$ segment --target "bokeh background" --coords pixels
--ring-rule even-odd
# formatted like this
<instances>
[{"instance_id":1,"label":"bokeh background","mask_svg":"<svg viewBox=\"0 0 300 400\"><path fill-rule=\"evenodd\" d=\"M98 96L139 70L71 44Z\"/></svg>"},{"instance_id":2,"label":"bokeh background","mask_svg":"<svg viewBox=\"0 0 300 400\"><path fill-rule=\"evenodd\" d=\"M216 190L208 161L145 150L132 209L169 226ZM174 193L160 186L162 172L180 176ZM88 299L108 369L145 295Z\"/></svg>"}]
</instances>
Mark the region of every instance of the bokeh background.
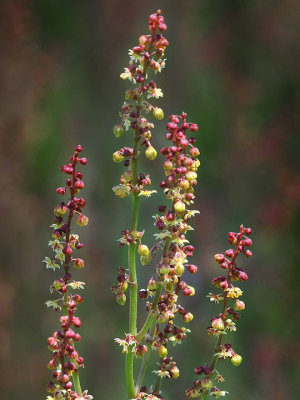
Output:
<instances>
[{"instance_id":1,"label":"bokeh background","mask_svg":"<svg viewBox=\"0 0 300 400\"><path fill-rule=\"evenodd\" d=\"M196 248L193 262L199 266L197 277L189 280L197 288L197 295L183 302L195 315L190 336L182 345L174 348L174 356L181 370L181 378L175 382L164 382L165 399L184 400L184 390L194 381L193 366L209 361L215 341L205 335L205 328L217 310L205 296L211 289L211 279L219 273L212 256L227 248L226 232L238 229L240 223L253 227L254 257L245 262L249 279L244 285L246 308L238 325L238 333L228 339L243 357L243 364L238 369L225 362L218 363L227 381L221 387L230 391L230 399L262 400L300 399L299 245L299 208L300 190L298 133L299 125L299 47L300 3L294 0L277 1L205 0L106 0L2 0L0 6L0 99L1 231L0 324L1 399L17 400L46 398L45 387L51 373L45 368L49 355L45 341L57 325L57 316L45 307L54 273L45 270L42 259L51 253L47 243L51 235L52 211L58 200L55 189L65 181L59 169L79 142L90 162L85 169L87 213L91 220L87 229L81 229L81 237L86 245L82 251L87 267L78 277L86 282L85 301L78 312L83 318L81 350L87 361L82 376L83 385L98 399L124 399L123 356L112 340L127 331L127 307L120 308L109 289L114 284L118 265L126 266L126 251L118 247L117 241L121 230L128 227L130 215L130 201L115 198L110 188L118 183L122 167L112 163L111 153L120 147L110 128L118 121L118 114L128 82L120 81L119 74L128 63L127 49L136 44L139 35L147 32L147 16L161 7L168 26L167 68L156 78L165 95L159 103L166 115L187 111L190 121L199 123L198 144L202 152L196 206L202 213L194 219L195 232L189 237ZM153 243L152 216L163 197L159 194L142 202L141 226L146 229L146 243ZM150 173L154 185L158 185L162 177L162 156L153 163L142 161L142 169ZM164 144L165 121L159 123L152 143L158 148ZM152 267L140 267L141 285L152 275Z\"/></svg>"}]
</instances>

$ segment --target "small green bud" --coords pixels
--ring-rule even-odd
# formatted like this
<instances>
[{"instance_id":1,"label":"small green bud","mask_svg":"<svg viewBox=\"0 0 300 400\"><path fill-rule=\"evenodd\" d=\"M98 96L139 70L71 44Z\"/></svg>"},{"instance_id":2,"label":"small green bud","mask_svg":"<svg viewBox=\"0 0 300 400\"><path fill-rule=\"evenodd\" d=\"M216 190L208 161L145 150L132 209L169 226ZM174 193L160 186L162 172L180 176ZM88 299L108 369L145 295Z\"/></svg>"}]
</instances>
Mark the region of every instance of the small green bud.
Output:
<instances>
[{"instance_id":1,"label":"small green bud","mask_svg":"<svg viewBox=\"0 0 300 400\"><path fill-rule=\"evenodd\" d=\"M164 283L165 290L168 292L173 292L174 288L174 285L172 281L168 280L168 281Z\"/></svg>"},{"instance_id":2,"label":"small green bud","mask_svg":"<svg viewBox=\"0 0 300 400\"><path fill-rule=\"evenodd\" d=\"M125 292L128 288L128 284L125 280L122 285L122 291Z\"/></svg>"},{"instance_id":3,"label":"small green bud","mask_svg":"<svg viewBox=\"0 0 300 400\"><path fill-rule=\"evenodd\" d=\"M157 152L154 147L150 146L146 149L145 153L146 157L150 160L154 160L157 156Z\"/></svg>"},{"instance_id":4,"label":"small green bud","mask_svg":"<svg viewBox=\"0 0 300 400\"><path fill-rule=\"evenodd\" d=\"M170 266L168 264L164 264L164 263L160 265L159 269L159 273L164 275L169 273L170 271Z\"/></svg>"},{"instance_id":5,"label":"small green bud","mask_svg":"<svg viewBox=\"0 0 300 400\"><path fill-rule=\"evenodd\" d=\"M125 174L122 174L121 179L122 177L122 181L123 185L125 183L130 183L132 179L132 171L130 170L128 170L123 173Z\"/></svg>"},{"instance_id":6,"label":"small green bud","mask_svg":"<svg viewBox=\"0 0 300 400\"><path fill-rule=\"evenodd\" d=\"M150 251L147 245L140 244L138 247L138 254L141 256L149 256L150 252Z\"/></svg>"},{"instance_id":7,"label":"small green bud","mask_svg":"<svg viewBox=\"0 0 300 400\"><path fill-rule=\"evenodd\" d=\"M213 386L213 382L212 381L209 377L206 377L202 379L201 382L201 387L204 389L209 389Z\"/></svg>"},{"instance_id":8,"label":"small green bud","mask_svg":"<svg viewBox=\"0 0 300 400\"><path fill-rule=\"evenodd\" d=\"M186 174L186 179L189 181L195 180L197 177L197 173L193 171L188 171Z\"/></svg>"},{"instance_id":9,"label":"small green bud","mask_svg":"<svg viewBox=\"0 0 300 400\"><path fill-rule=\"evenodd\" d=\"M174 208L175 212L180 214L185 212L185 203L180 200L178 201L174 204Z\"/></svg>"},{"instance_id":10,"label":"small green bud","mask_svg":"<svg viewBox=\"0 0 300 400\"><path fill-rule=\"evenodd\" d=\"M182 276L185 270L185 268L183 264L177 264L176 266L175 264L174 270L177 276Z\"/></svg>"},{"instance_id":11,"label":"small green bud","mask_svg":"<svg viewBox=\"0 0 300 400\"><path fill-rule=\"evenodd\" d=\"M113 129L113 132L117 139L118 138L124 133L124 131L123 127L119 125L115 125Z\"/></svg>"},{"instance_id":12,"label":"small green bud","mask_svg":"<svg viewBox=\"0 0 300 400\"><path fill-rule=\"evenodd\" d=\"M152 258L151 253L149 253L148 256L141 256L140 259L142 265L146 265L150 263Z\"/></svg>"},{"instance_id":13,"label":"small green bud","mask_svg":"<svg viewBox=\"0 0 300 400\"><path fill-rule=\"evenodd\" d=\"M121 155L120 151L115 151L117 152L114 152L112 157L114 161L114 162L119 163L123 161L124 159L125 158Z\"/></svg>"},{"instance_id":14,"label":"small green bud","mask_svg":"<svg viewBox=\"0 0 300 400\"><path fill-rule=\"evenodd\" d=\"M152 138L152 136L151 131L147 131L143 134L144 136L147 140L151 140Z\"/></svg>"},{"instance_id":15,"label":"small green bud","mask_svg":"<svg viewBox=\"0 0 300 400\"><path fill-rule=\"evenodd\" d=\"M242 357L240 355L236 354L235 355L231 357L231 362L234 366L238 366L240 365L242 361Z\"/></svg>"},{"instance_id":16,"label":"small green bud","mask_svg":"<svg viewBox=\"0 0 300 400\"><path fill-rule=\"evenodd\" d=\"M118 293L116 297L116 300L118 304L123 306L124 304L125 306L126 301L126 297L124 293Z\"/></svg>"},{"instance_id":17,"label":"small green bud","mask_svg":"<svg viewBox=\"0 0 300 400\"><path fill-rule=\"evenodd\" d=\"M125 99L128 100L132 100L134 98L135 94L133 90L127 90L125 93Z\"/></svg>"},{"instance_id":18,"label":"small green bud","mask_svg":"<svg viewBox=\"0 0 300 400\"><path fill-rule=\"evenodd\" d=\"M158 350L158 353L159 357L164 358L167 356L168 352L167 348L164 346L160 346Z\"/></svg>"},{"instance_id":19,"label":"small green bud","mask_svg":"<svg viewBox=\"0 0 300 400\"><path fill-rule=\"evenodd\" d=\"M164 113L162 109L160 108L155 107L153 110L153 114L156 119L158 120L162 120L164 117Z\"/></svg>"},{"instance_id":20,"label":"small green bud","mask_svg":"<svg viewBox=\"0 0 300 400\"><path fill-rule=\"evenodd\" d=\"M151 291L153 291L157 289L157 282L152 278L151 277L147 285L147 289Z\"/></svg>"},{"instance_id":21,"label":"small green bud","mask_svg":"<svg viewBox=\"0 0 300 400\"><path fill-rule=\"evenodd\" d=\"M188 189L190 185L188 180L186 179L181 179L179 183L180 188L184 190L187 190Z\"/></svg>"},{"instance_id":22,"label":"small green bud","mask_svg":"<svg viewBox=\"0 0 300 400\"><path fill-rule=\"evenodd\" d=\"M55 280L53 283L53 287L57 290L59 290L64 286L64 282L59 280Z\"/></svg>"}]
</instances>

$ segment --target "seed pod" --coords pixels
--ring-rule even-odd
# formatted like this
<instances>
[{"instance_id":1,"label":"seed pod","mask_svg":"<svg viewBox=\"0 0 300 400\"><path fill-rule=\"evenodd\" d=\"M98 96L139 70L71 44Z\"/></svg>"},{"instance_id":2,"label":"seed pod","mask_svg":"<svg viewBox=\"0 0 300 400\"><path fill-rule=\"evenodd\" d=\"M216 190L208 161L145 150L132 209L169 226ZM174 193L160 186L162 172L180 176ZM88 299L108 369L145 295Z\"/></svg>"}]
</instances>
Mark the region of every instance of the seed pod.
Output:
<instances>
[{"instance_id":1,"label":"seed pod","mask_svg":"<svg viewBox=\"0 0 300 400\"><path fill-rule=\"evenodd\" d=\"M156 119L158 120L162 120L164 117L164 113L162 109L157 107L156 106L153 110L153 114Z\"/></svg>"},{"instance_id":2,"label":"seed pod","mask_svg":"<svg viewBox=\"0 0 300 400\"><path fill-rule=\"evenodd\" d=\"M145 153L146 157L150 160L154 160L157 156L157 152L154 147L150 146L146 149Z\"/></svg>"},{"instance_id":3,"label":"seed pod","mask_svg":"<svg viewBox=\"0 0 300 400\"><path fill-rule=\"evenodd\" d=\"M240 365L242 361L242 357L240 355L236 354L235 355L231 357L231 361L232 365L237 366L239 366Z\"/></svg>"}]
</instances>

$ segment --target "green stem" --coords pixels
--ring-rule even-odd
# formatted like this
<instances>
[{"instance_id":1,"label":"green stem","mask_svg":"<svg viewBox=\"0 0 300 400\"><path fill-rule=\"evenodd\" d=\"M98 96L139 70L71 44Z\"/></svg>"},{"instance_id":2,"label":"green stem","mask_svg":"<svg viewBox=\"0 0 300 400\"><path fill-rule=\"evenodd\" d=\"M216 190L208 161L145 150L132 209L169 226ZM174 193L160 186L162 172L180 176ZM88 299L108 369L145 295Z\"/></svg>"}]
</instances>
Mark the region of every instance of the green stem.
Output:
<instances>
[{"instance_id":1,"label":"green stem","mask_svg":"<svg viewBox=\"0 0 300 400\"><path fill-rule=\"evenodd\" d=\"M67 306L68 300L68 290L66 290L66 292L64 294L64 304L63 302L64 306L63 304L64 315L67 316L68 314L68 304Z\"/></svg>"},{"instance_id":2,"label":"green stem","mask_svg":"<svg viewBox=\"0 0 300 400\"><path fill-rule=\"evenodd\" d=\"M82 391L80 383L79 375L78 371L74 371L76 372L73 372L72 377L74 385L74 388L77 393L81 396L82 396Z\"/></svg>"},{"instance_id":3,"label":"green stem","mask_svg":"<svg viewBox=\"0 0 300 400\"><path fill-rule=\"evenodd\" d=\"M207 391L209 390L204 390L206 391L202 392L202 400L206 400L209 392Z\"/></svg>"},{"instance_id":4,"label":"green stem","mask_svg":"<svg viewBox=\"0 0 300 400\"><path fill-rule=\"evenodd\" d=\"M151 325L149 333L149 339L148 339L146 344L147 346L147 352L144 357L142 363L137 380L136 385L136 393L139 393L140 389L142 385L145 374L151 357L151 348L153 337L153 325Z\"/></svg>"},{"instance_id":5,"label":"green stem","mask_svg":"<svg viewBox=\"0 0 300 400\"><path fill-rule=\"evenodd\" d=\"M144 338L149 329L152 325L154 322L156 318L155 312L162 290L163 285L159 283L157 287L155 297L152 304L151 308L149 312L146 320L143 326L136 336L137 340L140 341Z\"/></svg>"},{"instance_id":6,"label":"green stem","mask_svg":"<svg viewBox=\"0 0 300 400\"><path fill-rule=\"evenodd\" d=\"M129 321L129 332L133 335L135 336L137 332L136 321L137 323L137 291L138 287L137 287L136 264L135 258L136 256L136 244L133 244L129 246L128 258L130 274L130 298Z\"/></svg>"},{"instance_id":7,"label":"green stem","mask_svg":"<svg viewBox=\"0 0 300 400\"><path fill-rule=\"evenodd\" d=\"M130 244L128 251L129 281L130 279L130 295L129 318L129 333L136 337L137 329L137 305L138 289L136 269L136 242ZM133 359L134 355L132 351L132 347L130 347L126 357L125 369L128 398L131 399L135 398L135 394L133 372ZM137 170L138 166L138 151L139 139L138 132L136 130L134 140L134 151L132 159L132 181L133 187L137 184L138 178L138 174ZM132 193L132 206L131 229L133 236L137 230L139 207L139 198L137 193Z\"/></svg>"},{"instance_id":8,"label":"green stem","mask_svg":"<svg viewBox=\"0 0 300 400\"><path fill-rule=\"evenodd\" d=\"M218 357L217 353L220 346L222 342L223 335L219 335L219 336L216 343L215 350L212 360L210 368L211 368L212 372L212 374L215 369L218 358Z\"/></svg>"},{"instance_id":9,"label":"green stem","mask_svg":"<svg viewBox=\"0 0 300 400\"><path fill-rule=\"evenodd\" d=\"M158 302L159 302L163 286L161 283L158 283L155 296L150 309L146 320L143 326L139 332L138 332L136 337L138 341L141 341L144 337L154 322L156 318L155 312L157 307ZM169 251L169 249L171 242L171 238L167 238L165 244L163 253L163 257L166 257Z\"/></svg>"},{"instance_id":10,"label":"green stem","mask_svg":"<svg viewBox=\"0 0 300 400\"><path fill-rule=\"evenodd\" d=\"M155 394L159 395L160 388L162 381L162 376L157 376L157 378L154 391Z\"/></svg>"},{"instance_id":11,"label":"green stem","mask_svg":"<svg viewBox=\"0 0 300 400\"><path fill-rule=\"evenodd\" d=\"M125 370L126 378L126 388L127 386L128 399L130 400L135 398L134 378L133 377L133 361L134 353L130 350L132 350L132 347L130 347L126 356Z\"/></svg>"},{"instance_id":12,"label":"green stem","mask_svg":"<svg viewBox=\"0 0 300 400\"><path fill-rule=\"evenodd\" d=\"M137 243L133 243L129 245L128 254L128 259L130 282L130 299L129 322L129 332L135 337L137 333L137 306L138 288L136 270L136 264L135 260ZM139 130L135 129L133 153L131 164L132 180L133 193L132 194L132 208L131 231L133 234L137 231L137 227L139 210L139 198L137 193L135 193L135 188L138 182L138 160L139 152L138 148L140 141ZM127 390L129 399L135 398L135 394L133 372L133 358L132 347L130 347L126 357L126 364L125 369ZM143 95L142 93L138 98L136 107L137 115L137 121L140 116L140 112L142 107ZM153 32L149 48L149 53L151 53L154 38L154 34ZM145 77L149 66L147 63L144 67L144 73Z\"/></svg>"}]
</instances>

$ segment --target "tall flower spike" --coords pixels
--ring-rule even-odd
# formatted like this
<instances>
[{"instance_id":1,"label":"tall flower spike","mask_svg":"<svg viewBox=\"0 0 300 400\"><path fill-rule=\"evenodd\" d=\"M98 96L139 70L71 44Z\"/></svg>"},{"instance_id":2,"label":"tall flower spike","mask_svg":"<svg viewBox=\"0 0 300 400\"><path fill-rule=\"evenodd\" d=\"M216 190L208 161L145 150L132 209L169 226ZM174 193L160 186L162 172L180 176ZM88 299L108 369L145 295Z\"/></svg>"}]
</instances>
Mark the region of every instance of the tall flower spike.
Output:
<instances>
[{"instance_id":1,"label":"tall flower spike","mask_svg":"<svg viewBox=\"0 0 300 400\"><path fill-rule=\"evenodd\" d=\"M89 220L82 211L86 203L84 199L78 195L84 187L83 174L77 170L77 164L86 165L88 160L79 156L83 148L79 144L70 159L70 163L61 167L62 172L68 175L65 186L57 188L56 192L62 196L69 194L69 200L60 202L54 210L55 215L52 235L53 239L49 243L54 253L54 258L45 257L46 267L54 271L58 270L62 272L61 276L54 280L50 290L57 298L46 302L47 306L62 312L60 319L60 330L55 330L52 336L48 338L48 347L52 354L47 367L52 370L52 379L47 386L47 390L53 396L47 396L47 400L59 399L64 400L89 400L93 398L86 390L82 393L79 377L79 370L84 364L84 360L75 349L76 342L81 341L81 335L76 331L81 325L81 320L75 315L78 305L83 301L81 295L76 293L78 289L84 289L85 282L73 281L70 269L72 265L76 269L83 269L85 265L83 259L77 257L76 253L83 245L79 240L79 236L71 231L71 225L74 217L79 226L86 226Z\"/></svg>"},{"instance_id":2,"label":"tall flower spike","mask_svg":"<svg viewBox=\"0 0 300 400\"><path fill-rule=\"evenodd\" d=\"M222 269L227 270L227 276L220 276L213 279L212 282L215 287L221 289L222 293L209 293L210 300L218 304L222 303L222 311L216 316L211 319L211 324L207 329L207 335L216 337L217 341L210 366L207 365L195 367L195 374L204 376L201 380L197 379L192 386L186 390L186 396L190 398L201 398L205 400L209 394L214 397L225 396L228 392L220 390L215 384L224 380L222 376L217 372L216 367L218 359L230 359L232 364L236 366L240 365L242 361L242 357L235 352L230 343L222 344L223 335L227 333L236 331L236 323L240 318L239 311L245 310L245 303L239 299L243 293L241 289L233 284L233 282L244 281L249 278L242 268L237 266L236 260L239 254L249 257L253 254L249 249L252 244L252 240L248 237L252 232L251 228L245 228L241 224L239 232L228 232L228 241L233 247L226 250L224 254L217 254L213 257Z\"/></svg>"},{"instance_id":3,"label":"tall flower spike","mask_svg":"<svg viewBox=\"0 0 300 400\"><path fill-rule=\"evenodd\" d=\"M191 273L195 273L198 269L194 264L188 264L188 257L193 256L194 247L188 244L186 236L187 231L192 229L189 223L190 218L199 211L187 209L194 201L193 189L196 184L197 170L200 164L197 156L201 153L195 146L195 137L188 138L188 131L193 132L199 130L196 124L186 123L186 112L179 115L171 115L167 127L166 139L172 142L170 146L162 148L161 152L166 158L164 165L166 177L161 183L161 187L164 191L167 199L172 204L169 210L163 205L158 207L160 214L154 216L156 228L160 231L154 236L158 242L155 247L163 246L163 255L156 269L156 274L150 280L145 291L142 291L142 298L154 297L152 303L147 303L148 317L137 337L139 341L156 320L156 325L152 339L152 349L156 350L161 360L157 373L157 382L151 395L159 395L162 378L171 378L175 379L179 377L179 370L173 358L168 356L168 351L167 347L170 342L174 345L185 339L190 330L183 326L177 325L181 322L174 322L176 314L180 316L183 322L188 323L193 320L193 315L182 307L178 302L180 295L191 296L195 294L194 288L186 284L183 280L183 276L186 270Z\"/></svg>"},{"instance_id":4,"label":"tall flower spike","mask_svg":"<svg viewBox=\"0 0 300 400\"><path fill-rule=\"evenodd\" d=\"M146 265L151 261L151 253L147 247L142 241L143 232L138 231L139 200L140 196L148 197L156 191L147 189L152 184L149 175L138 171L138 160L141 148L143 148L146 158L153 161L157 156L157 152L152 144L152 135L151 131L155 126L146 116L151 111L154 118L160 120L164 117L163 110L152 104L152 99L158 99L163 96L162 90L158 88L154 80L149 79L150 72L160 72L165 66L164 52L169 43L162 33L167 28L160 10L149 16L148 26L150 34L140 35L138 44L129 50L129 64L120 75L122 79L131 81L134 86L125 92L125 101L120 114L121 120L113 129L114 135L118 138L129 130L133 132L133 142L132 147L123 147L113 153L113 160L117 163L123 162L125 170L121 176L119 185L113 187L114 194L120 198L132 195L132 215L130 228L121 231L120 246L128 245L128 263L129 275L126 274L124 268L119 267L118 282L112 289L119 304L124 305L126 301L125 292L128 286L130 294L129 317L129 331L124 340L119 339L115 340L123 346L123 350L126 354L126 380L128 399L136 398L136 390L133 375L133 356L142 357L146 352L147 346L140 344L135 337L137 333L137 309L138 287L136 269L136 252L138 244L141 264Z\"/></svg>"},{"instance_id":5,"label":"tall flower spike","mask_svg":"<svg viewBox=\"0 0 300 400\"><path fill-rule=\"evenodd\" d=\"M153 105L149 101L163 96L162 90L157 87L157 83L148 77L151 71L155 73L160 72L165 66L164 53L169 41L161 34L167 28L160 10L156 13L149 16L149 28L150 34L140 36L138 45L129 50L129 54L130 58L128 67L126 67L120 77L133 83L134 88L128 89L125 93L126 102L124 102L120 115L121 119L120 123L114 126L113 131L116 137L118 138L131 128L134 134L134 147L124 147L116 151L113 155L113 160L117 163L123 162L127 170L122 174L119 185L114 187L113 190L116 196L123 198L132 193L142 196L149 197L154 191L144 189L152 184L148 174L137 174L137 168L138 150L139 146L143 146L145 150L145 156L150 160L154 160L157 156L157 152L151 143L152 135L151 130L155 125L147 119L145 115L152 111L154 118L159 120L163 119L164 115L163 110Z\"/></svg>"}]
</instances>

